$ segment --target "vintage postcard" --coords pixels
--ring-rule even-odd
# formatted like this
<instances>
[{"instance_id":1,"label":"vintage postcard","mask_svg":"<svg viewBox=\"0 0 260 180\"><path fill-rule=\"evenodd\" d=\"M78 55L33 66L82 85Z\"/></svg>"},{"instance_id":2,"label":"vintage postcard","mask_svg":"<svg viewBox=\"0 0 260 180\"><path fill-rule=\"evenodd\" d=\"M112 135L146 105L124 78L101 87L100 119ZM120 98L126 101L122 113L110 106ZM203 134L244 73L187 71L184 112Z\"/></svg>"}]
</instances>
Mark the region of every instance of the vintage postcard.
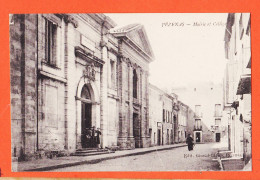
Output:
<instances>
[{"instance_id":1,"label":"vintage postcard","mask_svg":"<svg viewBox=\"0 0 260 180\"><path fill-rule=\"evenodd\" d=\"M26 176L39 177L138 178L138 176L145 178L179 178L184 175L188 177L204 178L225 177L218 175L224 172L236 178L236 173L254 174L254 151L254 144L252 140L253 129L257 127L256 122L252 123L252 79L251 60L257 52L252 50L254 13L250 11L213 11L209 13L192 11L183 13L178 11L152 12L123 12L102 10L97 13L91 11L65 12L59 10L45 13L17 12L8 12L8 63L9 89L9 115L5 117L9 123L9 139L4 147L9 157L9 171L0 166L1 176Z\"/></svg>"},{"instance_id":2,"label":"vintage postcard","mask_svg":"<svg viewBox=\"0 0 260 180\"><path fill-rule=\"evenodd\" d=\"M81 171L225 171L231 170L251 171L251 42L250 13L172 14L124 14L10 14L10 59L11 79L12 171L56 171L60 172Z\"/></svg>"}]
</instances>

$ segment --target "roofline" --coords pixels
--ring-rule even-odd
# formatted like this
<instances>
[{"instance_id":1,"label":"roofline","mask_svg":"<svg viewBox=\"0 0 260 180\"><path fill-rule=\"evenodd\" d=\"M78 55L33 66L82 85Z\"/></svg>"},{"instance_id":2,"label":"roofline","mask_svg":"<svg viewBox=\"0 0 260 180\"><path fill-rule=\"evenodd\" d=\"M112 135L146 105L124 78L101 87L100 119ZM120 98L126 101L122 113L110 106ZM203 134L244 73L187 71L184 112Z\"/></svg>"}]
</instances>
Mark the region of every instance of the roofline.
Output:
<instances>
[{"instance_id":1,"label":"roofline","mask_svg":"<svg viewBox=\"0 0 260 180\"><path fill-rule=\"evenodd\" d=\"M85 13L87 14L96 21L100 24L104 23L105 26L109 29L114 28L117 24L109 17L102 13Z\"/></svg>"},{"instance_id":2,"label":"roofline","mask_svg":"<svg viewBox=\"0 0 260 180\"><path fill-rule=\"evenodd\" d=\"M154 57L149 55L150 54L148 54L141 48L140 47L140 46L133 41L127 36L122 36L128 39L127 40L131 41L130 42L129 44L128 42L124 40L124 39L123 37L124 42L125 42L130 45L133 45L139 49L143 54L149 58L149 62L153 62L154 61Z\"/></svg>"},{"instance_id":3,"label":"roofline","mask_svg":"<svg viewBox=\"0 0 260 180\"><path fill-rule=\"evenodd\" d=\"M169 94L164 91L156 86L150 83L149 82L149 87L151 87L156 90L160 91L162 94L163 95L164 95L172 99L176 99L176 98ZM178 95L177 98L178 100Z\"/></svg>"},{"instance_id":4,"label":"roofline","mask_svg":"<svg viewBox=\"0 0 260 180\"><path fill-rule=\"evenodd\" d=\"M153 50L150 44L149 39L147 35L146 31L143 25L141 24L137 24L131 28L126 32L127 31L123 32L119 32L113 31L115 32L110 32L110 34L111 34L118 38L122 38L124 41L124 37L125 38L130 41L131 44L130 45L132 44L137 48L145 55L150 59L149 63L150 62L154 61L154 55ZM142 28L144 33L144 35L147 40L147 42L146 40L149 50L150 48L151 55L147 54L141 47L127 36L127 33L137 28ZM125 42L127 42L126 40Z\"/></svg>"}]
</instances>

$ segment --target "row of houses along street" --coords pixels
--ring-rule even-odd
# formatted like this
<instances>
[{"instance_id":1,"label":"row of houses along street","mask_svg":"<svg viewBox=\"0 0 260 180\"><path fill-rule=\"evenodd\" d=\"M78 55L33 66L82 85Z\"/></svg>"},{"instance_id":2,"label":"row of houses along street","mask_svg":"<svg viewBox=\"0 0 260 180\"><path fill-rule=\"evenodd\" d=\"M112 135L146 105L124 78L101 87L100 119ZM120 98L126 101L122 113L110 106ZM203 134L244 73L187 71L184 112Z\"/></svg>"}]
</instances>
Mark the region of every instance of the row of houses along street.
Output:
<instances>
[{"instance_id":1,"label":"row of houses along street","mask_svg":"<svg viewBox=\"0 0 260 180\"><path fill-rule=\"evenodd\" d=\"M225 37L227 64L224 82L219 84L209 82L201 84L196 83L181 87L174 87L170 90L164 90L149 82L149 64L156 60L148 37L144 26L140 24L134 24L118 27L114 21L106 15L102 14L23 14L10 16L10 57L11 79L11 110L12 144L11 148L13 165L23 164L25 168L27 162L61 156L77 157L102 155L116 151L144 148L171 147L185 144L188 134L192 136L198 149L202 148L203 152L211 151L205 144L213 145L222 143L226 148L221 150L219 161L222 168L231 169L242 169L251 157L251 72L245 68L251 68L250 41L250 14L228 14ZM173 149L182 153L183 149L177 147ZM242 164L239 167L233 164ZM192 170L184 167L183 170Z\"/></svg>"}]
</instances>

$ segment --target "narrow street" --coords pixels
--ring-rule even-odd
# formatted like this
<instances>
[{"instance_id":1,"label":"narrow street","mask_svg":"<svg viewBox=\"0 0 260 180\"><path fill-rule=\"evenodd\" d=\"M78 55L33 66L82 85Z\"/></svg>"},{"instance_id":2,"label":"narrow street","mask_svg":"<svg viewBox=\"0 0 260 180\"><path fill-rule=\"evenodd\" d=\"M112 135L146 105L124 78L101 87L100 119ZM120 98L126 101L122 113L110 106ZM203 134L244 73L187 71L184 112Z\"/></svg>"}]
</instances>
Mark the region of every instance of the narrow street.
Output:
<instances>
[{"instance_id":1,"label":"narrow street","mask_svg":"<svg viewBox=\"0 0 260 180\"><path fill-rule=\"evenodd\" d=\"M87 164L83 165L64 168L52 170L58 172L82 172L86 171L90 172L95 171L209 171L216 171L220 170L218 162L211 159L215 159L215 154L217 151L218 143L211 143L209 144L196 144L196 145L193 151L188 151L187 147L181 147L169 150L155 152L149 153L142 155L132 156L110 160L103 161L99 163L95 164Z\"/></svg>"}]
</instances>

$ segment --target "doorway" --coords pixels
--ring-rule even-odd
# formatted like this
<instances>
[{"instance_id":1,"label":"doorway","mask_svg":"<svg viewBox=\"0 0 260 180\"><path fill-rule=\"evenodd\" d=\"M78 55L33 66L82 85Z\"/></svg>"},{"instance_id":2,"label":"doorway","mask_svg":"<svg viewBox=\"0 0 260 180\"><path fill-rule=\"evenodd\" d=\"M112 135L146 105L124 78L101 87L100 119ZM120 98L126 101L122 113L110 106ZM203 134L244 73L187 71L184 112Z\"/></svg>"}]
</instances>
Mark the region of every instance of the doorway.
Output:
<instances>
[{"instance_id":1,"label":"doorway","mask_svg":"<svg viewBox=\"0 0 260 180\"><path fill-rule=\"evenodd\" d=\"M93 125L92 124L92 108L91 97L89 89L86 85L84 86L83 87L81 93L82 102L81 103L81 144L82 148L86 148L94 146L93 145L92 140L94 138L91 138L93 134L92 129L91 129Z\"/></svg>"},{"instance_id":2,"label":"doorway","mask_svg":"<svg viewBox=\"0 0 260 180\"><path fill-rule=\"evenodd\" d=\"M91 106L92 108L91 104L83 103L82 104L82 122L81 126L82 130L82 138L81 143L82 141L82 147L84 148L91 147L90 138L91 140L91 129L92 125L91 118Z\"/></svg>"},{"instance_id":3,"label":"doorway","mask_svg":"<svg viewBox=\"0 0 260 180\"><path fill-rule=\"evenodd\" d=\"M201 142L201 139L200 132L196 132L196 142Z\"/></svg>"},{"instance_id":4,"label":"doorway","mask_svg":"<svg viewBox=\"0 0 260 180\"><path fill-rule=\"evenodd\" d=\"M161 145L161 130L159 128L157 131L157 145Z\"/></svg>"},{"instance_id":5,"label":"doorway","mask_svg":"<svg viewBox=\"0 0 260 180\"><path fill-rule=\"evenodd\" d=\"M216 133L216 137L214 138L216 138L216 142L220 142L220 136L221 138L220 133Z\"/></svg>"},{"instance_id":6,"label":"doorway","mask_svg":"<svg viewBox=\"0 0 260 180\"><path fill-rule=\"evenodd\" d=\"M138 118L139 114L137 113L133 113L133 135L135 139L135 148L139 148L140 146L140 129L139 116Z\"/></svg>"}]
</instances>

